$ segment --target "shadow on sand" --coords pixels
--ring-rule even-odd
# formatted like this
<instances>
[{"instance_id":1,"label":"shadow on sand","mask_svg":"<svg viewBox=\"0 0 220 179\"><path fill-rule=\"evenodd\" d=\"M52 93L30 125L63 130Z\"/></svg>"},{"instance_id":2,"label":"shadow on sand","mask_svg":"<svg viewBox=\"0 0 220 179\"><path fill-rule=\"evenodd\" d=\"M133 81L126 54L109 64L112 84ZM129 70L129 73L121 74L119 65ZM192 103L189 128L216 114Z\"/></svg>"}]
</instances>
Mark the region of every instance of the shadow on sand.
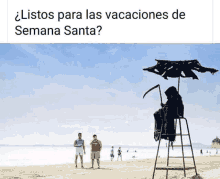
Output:
<instances>
[{"instance_id":1,"label":"shadow on sand","mask_svg":"<svg viewBox=\"0 0 220 179\"><path fill-rule=\"evenodd\" d=\"M205 179L202 177L198 174L199 175L195 175L191 177L183 177L180 179ZM172 176L174 177L171 177L171 179L175 179L180 178L176 176Z\"/></svg>"},{"instance_id":2,"label":"shadow on sand","mask_svg":"<svg viewBox=\"0 0 220 179\"><path fill-rule=\"evenodd\" d=\"M84 168L82 169L91 170L113 170L109 168L93 168L89 167L91 168Z\"/></svg>"},{"instance_id":3,"label":"shadow on sand","mask_svg":"<svg viewBox=\"0 0 220 179\"><path fill-rule=\"evenodd\" d=\"M199 175L196 175L189 178L191 179L205 179L202 177L198 174Z\"/></svg>"}]
</instances>

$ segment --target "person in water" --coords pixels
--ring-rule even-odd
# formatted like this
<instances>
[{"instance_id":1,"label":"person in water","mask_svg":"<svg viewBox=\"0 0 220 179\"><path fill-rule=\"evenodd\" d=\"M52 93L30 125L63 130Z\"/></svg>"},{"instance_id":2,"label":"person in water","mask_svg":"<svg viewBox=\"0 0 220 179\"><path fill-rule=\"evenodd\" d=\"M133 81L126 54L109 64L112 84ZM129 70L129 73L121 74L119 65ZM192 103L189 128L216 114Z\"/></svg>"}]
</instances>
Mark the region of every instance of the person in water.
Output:
<instances>
[{"instance_id":1,"label":"person in water","mask_svg":"<svg viewBox=\"0 0 220 179\"><path fill-rule=\"evenodd\" d=\"M162 108L157 111L154 113L155 123L155 128L154 137L157 142L159 139L160 133L161 131L163 135L162 134L161 138L171 141L171 145L173 146L173 141L175 141L175 136L176 131L175 128L174 119L179 117L183 116L184 107L183 105L182 98L174 86L170 86L165 92L165 93L167 97L167 101L165 104L161 103ZM162 125L163 123L163 127Z\"/></svg>"}]
</instances>

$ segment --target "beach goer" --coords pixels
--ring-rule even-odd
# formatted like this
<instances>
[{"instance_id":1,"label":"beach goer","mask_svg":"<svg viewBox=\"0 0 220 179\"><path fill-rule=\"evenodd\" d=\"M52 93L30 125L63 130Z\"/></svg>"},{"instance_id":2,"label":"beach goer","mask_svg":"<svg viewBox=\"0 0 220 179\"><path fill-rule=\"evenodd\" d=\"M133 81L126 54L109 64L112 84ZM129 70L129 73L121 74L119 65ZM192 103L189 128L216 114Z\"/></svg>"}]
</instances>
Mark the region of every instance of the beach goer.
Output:
<instances>
[{"instance_id":1,"label":"beach goer","mask_svg":"<svg viewBox=\"0 0 220 179\"><path fill-rule=\"evenodd\" d=\"M202 149L200 150L200 154L203 154Z\"/></svg>"},{"instance_id":2,"label":"beach goer","mask_svg":"<svg viewBox=\"0 0 220 179\"><path fill-rule=\"evenodd\" d=\"M112 161L114 157L114 146L112 146L112 148L110 152L110 156L111 160Z\"/></svg>"},{"instance_id":3,"label":"beach goer","mask_svg":"<svg viewBox=\"0 0 220 179\"><path fill-rule=\"evenodd\" d=\"M85 149L84 140L82 138L82 133L78 133L78 139L74 141L74 147L76 147L75 162L75 166L77 169L77 163L78 155L80 156L81 162L81 168L85 168L83 166L83 150L85 155L86 153L85 154Z\"/></svg>"},{"instance_id":4,"label":"beach goer","mask_svg":"<svg viewBox=\"0 0 220 179\"><path fill-rule=\"evenodd\" d=\"M102 145L101 141L97 139L97 135L94 134L93 137L93 139L90 144L91 148L91 153L92 167L90 168L94 168L94 159L95 159L97 160L98 168L100 168L100 153L102 149Z\"/></svg>"},{"instance_id":5,"label":"beach goer","mask_svg":"<svg viewBox=\"0 0 220 179\"><path fill-rule=\"evenodd\" d=\"M118 156L117 160L118 160L120 156L121 160L122 162L122 152L121 147L119 147L118 152Z\"/></svg>"},{"instance_id":6,"label":"beach goer","mask_svg":"<svg viewBox=\"0 0 220 179\"><path fill-rule=\"evenodd\" d=\"M173 141L175 141L176 133L174 121L174 118L178 118L179 116L183 116L184 107L183 105L182 98L174 86L170 86L165 92L166 95L168 100L167 100L166 104L161 103L162 108L157 111L154 113L155 123L155 128L154 137L157 142L159 139L160 133L161 131L163 135L160 137L162 138L171 141L171 145L173 148ZM162 132L161 130L161 126L163 123L162 130Z\"/></svg>"}]
</instances>

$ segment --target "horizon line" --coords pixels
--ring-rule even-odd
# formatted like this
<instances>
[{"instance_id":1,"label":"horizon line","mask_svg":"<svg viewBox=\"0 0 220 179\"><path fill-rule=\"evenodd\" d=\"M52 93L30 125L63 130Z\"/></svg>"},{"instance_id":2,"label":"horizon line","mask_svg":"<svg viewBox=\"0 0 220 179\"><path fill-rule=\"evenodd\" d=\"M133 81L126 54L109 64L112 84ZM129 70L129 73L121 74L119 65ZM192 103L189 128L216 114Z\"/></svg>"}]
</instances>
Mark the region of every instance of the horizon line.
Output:
<instances>
[{"instance_id":1,"label":"horizon line","mask_svg":"<svg viewBox=\"0 0 220 179\"><path fill-rule=\"evenodd\" d=\"M30 145L26 144L22 145L10 144L0 144L0 146L73 146L73 144L48 144L50 145L46 144L32 144ZM157 145L148 145L146 146L147 145L142 146L144 145L125 145L127 144L123 145L118 144L114 145L110 144L108 145L102 145L105 146L123 146L138 147L157 147ZM207 145L208 144L196 143L192 143L192 145L200 145L207 146L211 146L211 144ZM86 145L84 146L91 146L88 144Z\"/></svg>"}]
</instances>

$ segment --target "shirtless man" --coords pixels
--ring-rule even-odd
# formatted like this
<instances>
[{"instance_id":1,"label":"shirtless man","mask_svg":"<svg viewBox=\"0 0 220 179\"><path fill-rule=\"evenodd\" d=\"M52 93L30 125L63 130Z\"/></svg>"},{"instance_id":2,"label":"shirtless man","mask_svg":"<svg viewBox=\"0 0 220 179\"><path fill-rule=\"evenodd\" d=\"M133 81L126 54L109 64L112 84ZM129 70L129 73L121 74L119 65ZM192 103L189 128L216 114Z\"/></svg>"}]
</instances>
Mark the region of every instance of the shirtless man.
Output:
<instances>
[{"instance_id":1,"label":"shirtless man","mask_svg":"<svg viewBox=\"0 0 220 179\"><path fill-rule=\"evenodd\" d=\"M74 147L76 147L75 163L75 165L76 169L77 167L77 163L78 155L80 156L81 162L81 168L85 168L83 166L83 151L84 149L84 154L87 154L85 153L85 149L84 140L82 138L82 134L80 133L78 133L78 139L74 141Z\"/></svg>"}]
</instances>

